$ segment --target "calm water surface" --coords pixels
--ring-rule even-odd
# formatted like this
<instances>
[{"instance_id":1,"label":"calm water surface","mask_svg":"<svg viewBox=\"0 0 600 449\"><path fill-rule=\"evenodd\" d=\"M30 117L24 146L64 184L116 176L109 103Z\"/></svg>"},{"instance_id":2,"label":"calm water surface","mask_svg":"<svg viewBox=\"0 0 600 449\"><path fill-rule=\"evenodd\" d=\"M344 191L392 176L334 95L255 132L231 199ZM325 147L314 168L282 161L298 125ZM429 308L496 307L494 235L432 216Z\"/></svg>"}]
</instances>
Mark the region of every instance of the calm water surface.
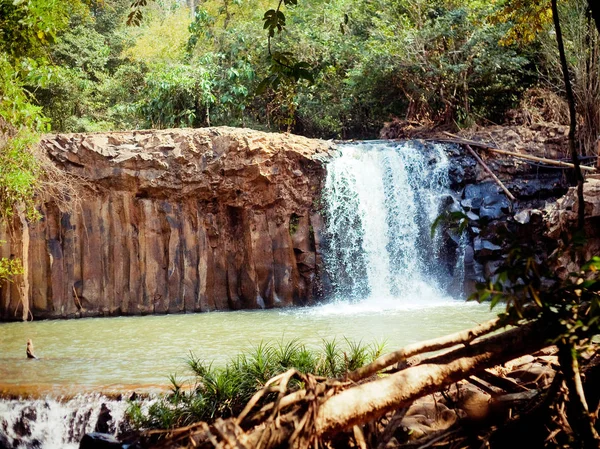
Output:
<instances>
[{"instance_id":1,"label":"calm water surface","mask_svg":"<svg viewBox=\"0 0 600 449\"><path fill-rule=\"evenodd\" d=\"M452 300L446 300L421 306L404 306L396 304L392 311L381 302L350 305L341 303L306 309L228 312L182 315L82 319L61 321L46 321L0 324L0 392L27 392L73 394L84 391L154 390L168 386L168 374L177 373L181 379L186 376L185 364L186 356L191 350L199 357L219 365L244 350L250 349L262 341L298 339L311 346L319 346L323 339L350 339L367 343L385 340L388 352L403 345L461 330L493 317L488 306ZM38 360L28 360L25 356L26 340L33 339Z\"/></svg>"}]
</instances>

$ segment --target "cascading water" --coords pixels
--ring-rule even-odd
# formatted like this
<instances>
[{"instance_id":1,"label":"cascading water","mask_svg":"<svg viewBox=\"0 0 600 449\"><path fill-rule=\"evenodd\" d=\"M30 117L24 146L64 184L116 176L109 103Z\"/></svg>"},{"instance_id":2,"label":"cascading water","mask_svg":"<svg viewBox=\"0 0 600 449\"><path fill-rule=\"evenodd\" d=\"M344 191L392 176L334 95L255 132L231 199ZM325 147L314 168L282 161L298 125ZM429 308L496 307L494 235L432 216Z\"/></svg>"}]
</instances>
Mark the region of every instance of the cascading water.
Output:
<instances>
[{"instance_id":1,"label":"cascading water","mask_svg":"<svg viewBox=\"0 0 600 449\"><path fill-rule=\"evenodd\" d=\"M447 271L438 260L441 240L431 236L431 226L441 211L442 203L448 196L448 158L441 145L425 146L415 142L394 143L386 142L339 145L340 156L329 163L323 198L325 203L327 226L325 252L326 266L332 281L335 297L342 302L362 300L383 306L396 307L444 298L443 285L449 280Z\"/></svg>"},{"instance_id":2,"label":"cascading water","mask_svg":"<svg viewBox=\"0 0 600 449\"><path fill-rule=\"evenodd\" d=\"M125 422L125 411L129 404L125 401L115 401L98 394L80 395L69 400L43 399L13 400L0 400L0 447L11 447L17 449L35 448L46 449L62 449L77 448L81 439L86 433L93 432L96 428L103 404L110 413L110 420L106 423L107 427L101 431L117 434L124 430Z\"/></svg>"}]
</instances>

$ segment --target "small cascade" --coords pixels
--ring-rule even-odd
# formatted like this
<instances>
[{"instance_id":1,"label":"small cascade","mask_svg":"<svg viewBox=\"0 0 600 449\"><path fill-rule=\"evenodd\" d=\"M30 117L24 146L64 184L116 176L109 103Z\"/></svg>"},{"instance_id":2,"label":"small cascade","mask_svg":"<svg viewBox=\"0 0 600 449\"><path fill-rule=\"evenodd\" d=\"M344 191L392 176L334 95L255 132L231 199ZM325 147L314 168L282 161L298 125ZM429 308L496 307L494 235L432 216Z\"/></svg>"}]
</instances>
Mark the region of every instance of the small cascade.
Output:
<instances>
[{"instance_id":1,"label":"small cascade","mask_svg":"<svg viewBox=\"0 0 600 449\"><path fill-rule=\"evenodd\" d=\"M323 197L325 202L327 226L325 252L326 266L331 278L336 299L344 301L364 300L396 302L400 299L419 301L433 297L438 299L444 296L441 288L449 282L447 271L438 260L441 247L440 237L431 237L431 226L441 211L443 201L448 199L448 158L442 145L425 145L415 142L364 142L356 144L345 144L338 147L340 156L330 162Z\"/></svg>"},{"instance_id":2,"label":"small cascade","mask_svg":"<svg viewBox=\"0 0 600 449\"><path fill-rule=\"evenodd\" d=\"M60 449L78 448L80 440L85 434L98 430L116 435L127 429L125 414L128 405L127 401L118 401L109 399L99 394L93 395L80 395L68 400L40 399L0 400L0 445L4 444L16 449L36 448L43 449ZM101 423L100 429L96 429L99 422ZM107 409L111 415L106 415Z\"/></svg>"}]
</instances>

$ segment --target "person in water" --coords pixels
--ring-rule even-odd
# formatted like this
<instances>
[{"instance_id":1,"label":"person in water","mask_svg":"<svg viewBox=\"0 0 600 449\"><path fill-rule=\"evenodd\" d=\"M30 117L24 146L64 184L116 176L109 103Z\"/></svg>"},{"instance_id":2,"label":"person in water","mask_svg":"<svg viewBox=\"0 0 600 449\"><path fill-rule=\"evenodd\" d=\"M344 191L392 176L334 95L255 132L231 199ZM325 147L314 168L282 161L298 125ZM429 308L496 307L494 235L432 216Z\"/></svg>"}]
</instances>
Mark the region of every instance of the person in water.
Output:
<instances>
[{"instance_id":1,"label":"person in water","mask_svg":"<svg viewBox=\"0 0 600 449\"><path fill-rule=\"evenodd\" d=\"M27 342L27 348L26 350L27 358L32 359L37 359L37 358L34 353L34 349L33 344L31 339L28 339Z\"/></svg>"}]
</instances>

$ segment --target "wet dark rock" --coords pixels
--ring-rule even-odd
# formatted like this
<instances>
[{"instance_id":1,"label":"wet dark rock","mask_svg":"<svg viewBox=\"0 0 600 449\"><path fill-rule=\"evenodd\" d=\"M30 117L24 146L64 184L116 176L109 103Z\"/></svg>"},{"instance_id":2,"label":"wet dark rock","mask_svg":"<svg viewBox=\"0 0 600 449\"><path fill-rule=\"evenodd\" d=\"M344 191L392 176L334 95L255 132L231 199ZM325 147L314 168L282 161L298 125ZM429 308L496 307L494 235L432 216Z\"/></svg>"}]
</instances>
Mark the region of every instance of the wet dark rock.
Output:
<instances>
[{"instance_id":1,"label":"wet dark rock","mask_svg":"<svg viewBox=\"0 0 600 449\"><path fill-rule=\"evenodd\" d=\"M112 435L98 432L95 432L84 435L80 442L79 449L124 449L128 446L126 446Z\"/></svg>"},{"instance_id":2,"label":"wet dark rock","mask_svg":"<svg viewBox=\"0 0 600 449\"><path fill-rule=\"evenodd\" d=\"M447 194L445 195L443 195L440 201L440 207L445 208L455 203L456 201L453 195Z\"/></svg>"},{"instance_id":3,"label":"wet dark rock","mask_svg":"<svg viewBox=\"0 0 600 449\"><path fill-rule=\"evenodd\" d=\"M511 202L502 194L491 194L484 198L483 205L480 207L479 214L481 218L486 218L490 220L496 220L504 217L510 210L511 206Z\"/></svg>"},{"instance_id":4,"label":"wet dark rock","mask_svg":"<svg viewBox=\"0 0 600 449\"><path fill-rule=\"evenodd\" d=\"M462 207L461 207L460 203L456 202L454 202L448 206L446 210L451 213L462 213L464 212Z\"/></svg>"},{"instance_id":5,"label":"wet dark rock","mask_svg":"<svg viewBox=\"0 0 600 449\"><path fill-rule=\"evenodd\" d=\"M30 423L36 421L37 417L37 413L34 407L27 407L21 411L21 415L18 420L14 423L13 429L16 435L21 438L24 437L31 436L31 428Z\"/></svg>"},{"instance_id":6,"label":"wet dark rock","mask_svg":"<svg viewBox=\"0 0 600 449\"><path fill-rule=\"evenodd\" d=\"M475 198L468 198L461 201L461 206L466 209L474 210L478 210L481 206L483 203L483 198L477 197Z\"/></svg>"},{"instance_id":7,"label":"wet dark rock","mask_svg":"<svg viewBox=\"0 0 600 449\"><path fill-rule=\"evenodd\" d=\"M12 446L9 441L7 437L1 433L0 434L0 449L12 449Z\"/></svg>"},{"instance_id":8,"label":"wet dark rock","mask_svg":"<svg viewBox=\"0 0 600 449\"><path fill-rule=\"evenodd\" d=\"M564 183L559 172L553 172L555 173L543 174L536 174L534 178L514 178L507 186L514 195L521 200L542 197L546 198L551 197L558 197L563 195L566 191Z\"/></svg>"},{"instance_id":9,"label":"wet dark rock","mask_svg":"<svg viewBox=\"0 0 600 449\"><path fill-rule=\"evenodd\" d=\"M108 433L110 429L109 423L113 420L111 413L106 404L102 403L101 408L95 427L95 432L102 433Z\"/></svg>"},{"instance_id":10,"label":"wet dark rock","mask_svg":"<svg viewBox=\"0 0 600 449\"><path fill-rule=\"evenodd\" d=\"M466 213L468 219L472 221L477 221L479 220L479 216L476 214L470 211Z\"/></svg>"},{"instance_id":11,"label":"wet dark rock","mask_svg":"<svg viewBox=\"0 0 600 449\"><path fill-rule=\"evenodd\" d=\"M471 245L467 245L465 249L464 257L464 261L465 265L469 264L469 265L473 264L474 260L474 249Z\"/></svg>"},{"instance_id":12,"label":"wet dark rock","mask_svg":"<svg viewBox=\"0 0 600 449\"><path fill-rule=\"evenodd\" d=\"M485 182L481 183L473 184L469 184L465 187L464 194L464 200L475 199L482 200L493 196L497 196L500 192L499 188L495 183L491 182Z\"/></svg>"},{"instance_id":13,"label":"wet dark rock","mask_svg":"<svg viewBox=\"0 0 600 449\"><path fill-rule=\"evenodd\" d=\"M474 251L478 256L483 257L490 256L502 250L501 246L495 244L487 240L478 237L474 239Z\"/></svg>"},{"instance_id":14,"label":"wet dark rock","mask_svg":"<svg viewBox=\"0 0 600 449\"><path fill-rule=\"evenodd\" d=\"M447 152L452 159L451 165L449 169L449 176L450 186L453 190L457 190L468 184L476 181L477 163L470 155L466 155L461 150L457 150L457 147L448 147L453 148L452 152L447 149Z\"/></svg>"}]
</instances>

